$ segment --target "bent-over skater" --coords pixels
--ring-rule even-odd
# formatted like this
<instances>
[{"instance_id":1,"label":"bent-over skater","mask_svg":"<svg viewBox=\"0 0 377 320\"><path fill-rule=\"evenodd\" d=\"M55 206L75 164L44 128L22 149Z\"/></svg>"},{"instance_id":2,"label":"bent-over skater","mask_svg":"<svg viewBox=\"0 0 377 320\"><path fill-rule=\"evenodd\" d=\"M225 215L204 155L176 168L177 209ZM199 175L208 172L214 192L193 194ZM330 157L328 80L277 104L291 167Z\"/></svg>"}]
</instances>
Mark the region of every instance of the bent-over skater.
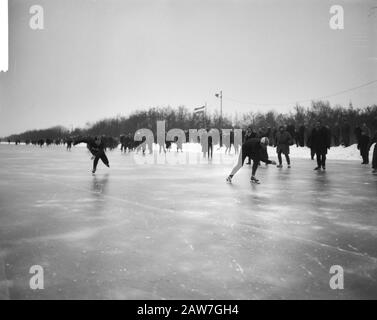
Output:
<instances>
[{"instance_id":1,"label":"bent-over skater","mask_svg":"<svg viewBox=\"0 0 377 320\"><path fill-rule=\"evenodd\" d=\"M74 145L76 145L80 143L86 143L87 145L88 150L92 153L93 165L92 173L94 174L95 173L97 169L98 162L101 158L101 161L109 168L110 168L108 159L105 153L105 149L106 147L104 143L101 138L101 137L97 136L93 138L91 138L91 137L79 139L80 140L75 141Z\"/></svg>"},{"instance_id":2,"label":"bent-over skater","mask_svg":"<svg viewBox=\"0 0 377 320\"><path fill-rule=\"evenodd\" d=\"M258 138L253 138L248 140L243 144L241 148L241 152L239 156L238 161L231 173L226 180L229 183L231 183L233 177L239 170L242 167L246 157L253 160L251 182L255 183L259 183L259 180L254 177L258 168L260 161L264 162L267 164L271 164L276 165L276 162L268 159L267 148L269 142L268 138L264 137L260 139Z\"/></svg>"}]
</instances>

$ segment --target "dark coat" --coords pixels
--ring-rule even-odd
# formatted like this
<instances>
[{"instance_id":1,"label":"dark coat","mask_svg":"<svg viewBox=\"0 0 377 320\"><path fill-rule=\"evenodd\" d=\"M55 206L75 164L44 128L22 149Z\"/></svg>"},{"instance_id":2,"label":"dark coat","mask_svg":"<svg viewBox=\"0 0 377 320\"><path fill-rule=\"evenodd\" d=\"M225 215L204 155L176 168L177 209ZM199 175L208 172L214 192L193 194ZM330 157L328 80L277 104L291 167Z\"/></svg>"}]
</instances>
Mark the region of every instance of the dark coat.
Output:
<instances>
[{"instance_id":1,"label":"dark coat","mask_svg":"<svg viewBox=\"0 0 377 320\"><path fill-rule=\"evenodd\" d=\"M276 137L277 153L281 152L284 154L289 154L290 150L289 151L289 146L293 143L291 134L287 131L282 132L278 131Z\"/></svg>"},{"instance_id":2,"label":"dark coat","mask_svg":"<svg viewBox=\"0 0 377 320\"><path fill-rule=\"evenodd\" d=\"M329 131L326 127L322 127L318 129L314 128L312 131L310 139L310 146L316 153L327 154L327 149L330 149L331 143L331 136Z\"/></svg>"},{"instance_id":3,"label":"dark coat","mask_svg":"<svg viewBox=\"0 0 377 320\"><path fill-rule=\"evenodd\" d=\"M260 142L260 138L252 138L248 140L242 145L242 156L244 157L248 157L254 161L258 161L257 162L261 161L270 164L271 162L268 158L268 154L265 148L263 148Z\"/></svg>"},{"instance_id":4,"label":"dark coat","mask_svg":"<svg viewBox=\"0 0 377 320\"><path fill-rule=\"evenodd\" d=\"M86 138L81 138L75 141L74 144L75 145L82 143L86 143L87 145L87 147L92 154L96 156L98 154L104 152L104 151L106 147L102 139L101 142L98 146L95 142L94 139L95 138L88 137Z\"/></svg>"}]
</instances>

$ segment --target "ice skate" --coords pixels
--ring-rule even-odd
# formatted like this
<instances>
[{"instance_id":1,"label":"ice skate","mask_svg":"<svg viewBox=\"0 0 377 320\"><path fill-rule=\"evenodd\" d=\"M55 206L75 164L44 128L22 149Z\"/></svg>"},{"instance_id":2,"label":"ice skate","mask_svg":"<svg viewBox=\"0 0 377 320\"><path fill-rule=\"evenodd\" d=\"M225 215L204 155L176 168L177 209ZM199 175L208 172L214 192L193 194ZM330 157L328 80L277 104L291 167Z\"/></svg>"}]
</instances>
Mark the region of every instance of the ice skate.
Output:
<instances>
[{"instance_id":1,"label":"ice skate","mask_svg":"<svg viewBox=\"0 0 377 320\"><path fill-rule=\"evenodd\" d=\"M250 180L251 183L260 184L260 181L254 177L252 176Z\"/></svg>"},{"instance_id":2,"label":"ice skate","mask_svg":"<svg viewBox=\"0 0 377 320\"><path fill-rule=\"evenodd\" d=\"M228 176L226 179L226 182L230 184L232 183L232 177Z\"/></svg>"}]
</instances>

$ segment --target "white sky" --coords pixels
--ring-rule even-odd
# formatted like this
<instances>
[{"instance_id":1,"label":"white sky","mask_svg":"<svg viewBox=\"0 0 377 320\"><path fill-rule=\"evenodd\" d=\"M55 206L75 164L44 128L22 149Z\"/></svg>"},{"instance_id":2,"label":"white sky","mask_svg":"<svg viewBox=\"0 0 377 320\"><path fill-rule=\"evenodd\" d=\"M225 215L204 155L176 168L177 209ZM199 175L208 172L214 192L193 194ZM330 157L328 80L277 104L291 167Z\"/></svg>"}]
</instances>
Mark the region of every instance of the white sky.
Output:
<instances>
[{"instance_id":1,"label":"white sky","mask_svg":"<svg viewBox=\"0 0 377 320\"><path fill-rule=\"evenodd\" d=\"M35 128L42 128L60 124L74 127L118 114L127 115L133 110L155 106L187 106L190 110L207 102L209 110L219 109L219 102L213 95L221 89L224 93L224 113L271 110L289 111L292 105L287 102L319 97L357 86L377 78L377 10L372 9L377 5L375 0L300 0L96 0L39 0L45 11L45 31L34 31L29 28L29 8L37 2L26 0L10 0L10 71L6 74L0 74L0 136ZM351 100L356 108L376 103L377 84L329 99L331 103L347 105ZM330 7L333 3L343 5L345 13L345 29L336 31L329 29ZM233 101L277 104L264 107Z\"/></svg>"}]
</instances>

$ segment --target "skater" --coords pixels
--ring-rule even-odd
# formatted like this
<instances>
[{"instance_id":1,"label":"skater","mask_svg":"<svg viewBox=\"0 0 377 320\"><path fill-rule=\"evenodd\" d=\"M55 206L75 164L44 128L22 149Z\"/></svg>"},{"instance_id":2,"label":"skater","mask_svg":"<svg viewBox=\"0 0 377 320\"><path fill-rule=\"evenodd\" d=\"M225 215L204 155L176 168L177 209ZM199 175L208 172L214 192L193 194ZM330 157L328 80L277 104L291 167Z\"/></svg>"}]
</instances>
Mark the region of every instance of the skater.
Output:
<instances>
[{"instance_id":1,"label":"skater","mask_svg":"<svg viewBox=\"0 0 377 320\"><path fill-rule=\"evenodd\" d=\"M305 145L305 134L306 128L304 124L303 124L299 126L298 135L298 139L299 145L300 147L304 147Z\"/></svg>"},{"instance_id":2,"label":"skater","mask_svg":"<svg viewBox=\"0 0 377 320\"><path fill-rule=\"evenodd\" d=\"M282 168L282 153L284 154L287 162L288 168L290 168L290 160L289 155L290 149L289 151L290 146L293 142L292 137L289 132L285 130L284 126L280 126L279 131L277 134L277 151L279 163L278 168Z\"/></svg>"},{"instance_id":3,"label":"skater","mask_svg":"<svg viewBox=\"0 0 377 320\"><path fill-rule=\"evenodd\" d=\"M260 139L258 138L253 138L248 140L242 145L241 152L239 156L238 161L231 173L226 180L229 183L231 183L233 177L239 170L242 166L247 156L248 157L253 160L252 172L251 181L253 183L259 183L259 181L255 176L258 166L259 162L262 161L267 164L271 164L276 165L275 161L268 160L266 157L267 151L267 147L269 143L268 138L264 137Z\"/></svg>"},{"instance_id":4,"label":"skater","mask_svg":"<svg viewBox=\"0 0 377 320\"><path fill-rule=\"evenodd\" d=\"M334 144L334 146L339 146L340 144L340 139L341 129L338 123L339 122L336 122L334 127L332 129L332 136Z\"/></svg>"},{"instance_id":5,"label":"skater","mask_svg":"<svg viewBox=\"0 0 377 320\"><path fill-rule=\"evenodd\" d=\"M92 137L80 139L74 142L74 146L80 143L86 143L89 150L92 154L93 166L92 172L93 174L96 172L99 159L101 159L104 164L109 168L110 168L109 162L107 157L105 153L105 145L101 137L97 136L93 138L90 138Z\"/></svg>"},{"instance_id":6,"label":"skater","mask_svg":"<svg viewBox=\"0 0 377 320\"><path fill-rule=\"evenodd\" d=\"M360 151L360 154L363 160L362 165L366 165L369 164L369 150L371 145L370 144L370 131L366 124L364 123L360 129L360 131L358 141L358 146L357 146Z\"/></svg>"},{"instance_id":7,"label":"skater","mask_svg":"<svg viewBox=\"0 0 377 320\"><path fill-rule=\"evenodd\" d=\"M67 151L70 151L72 147L73 140L70 138L69 137L66 141L67 147Z\"/></svg>"},{"instance_id":8,"label":"skater","mask_svg":"<svg viewBox=\"0 0 377 320\"><path fill-rule=\"evenodd\" d=\"M212 159L213 157L213 141L212 136L208 136L208 159Z\"/></svg>"},{"instance_id":9,"label":"skater","mask_svg":"<svg viewBox=\"0 0 377 320\"><path fill-rule=\"evenodd\" d=\"M310 148L311 161L312 160L314 160L315 152L315 151L312 145L312 133L313 129L312 128L309 132L307 139L307 143L306 144L308 148Z\"/></svg>"},{"instance_id":10,"label":"skater","mask_svg":"<svg viewBox=\"0 0 377 320\"><path fill-rule=\"evenodd\" d=\"M345 121L341 128L342 142L342 143L344 146L345 147L349 147L350 145L350 134L351 130L350 125L348 122L349 121Z\"/></svg>"},{"instance_id":11,"label":"skater","mask_svg":"<svg viewBox=\"0 0 377 320\"><path fill-rule=\"evenodd\" d=\"M320 121L317 121L316 126L313 130L311 136L311 146L313 149L316 155L317 161L317 167L313 170L320 170L321 168L326 171L326 158L327 150L330 149L330 143L331 137L329 131L326 127L322 125Z\"/></svg>"},{"instance_id":12,"label":"skater","mask_svg":"<svg viewBox=\"0 0 377 320\"><path fill-rule=\"evenodd\" d=\"M286 131L291 135L292 139L294 139L294 143L298 146L298 144L296 140L296 130L295 125L292 121L291 124L290 124L286 127Z\"/></svg>"},{"instance_id":13,"label":"skater","mask_svg":"<svg viewBox=\"0 0 377 320\"><path fill-rule=\"evenodd\" d=\"M377 172L377 128L371 141L371 146L375 143L373 154L372 163L372 167L373 171L372 171L375 175Z\"/></svg>"},{"instance_id":14,"label":"skater","mask_svg":"<svg viewBox=\"0 0 377 320\"><path fill-rule=\"evenodd\" d=\"M248 127L246 130L245 137L244 135L244 140L245 142L249 140L257 137L257 133L251 128L253 127ZM247 165L251 165L251 159L249 156L248 159Z\"/></svg>"}]
</instances>

